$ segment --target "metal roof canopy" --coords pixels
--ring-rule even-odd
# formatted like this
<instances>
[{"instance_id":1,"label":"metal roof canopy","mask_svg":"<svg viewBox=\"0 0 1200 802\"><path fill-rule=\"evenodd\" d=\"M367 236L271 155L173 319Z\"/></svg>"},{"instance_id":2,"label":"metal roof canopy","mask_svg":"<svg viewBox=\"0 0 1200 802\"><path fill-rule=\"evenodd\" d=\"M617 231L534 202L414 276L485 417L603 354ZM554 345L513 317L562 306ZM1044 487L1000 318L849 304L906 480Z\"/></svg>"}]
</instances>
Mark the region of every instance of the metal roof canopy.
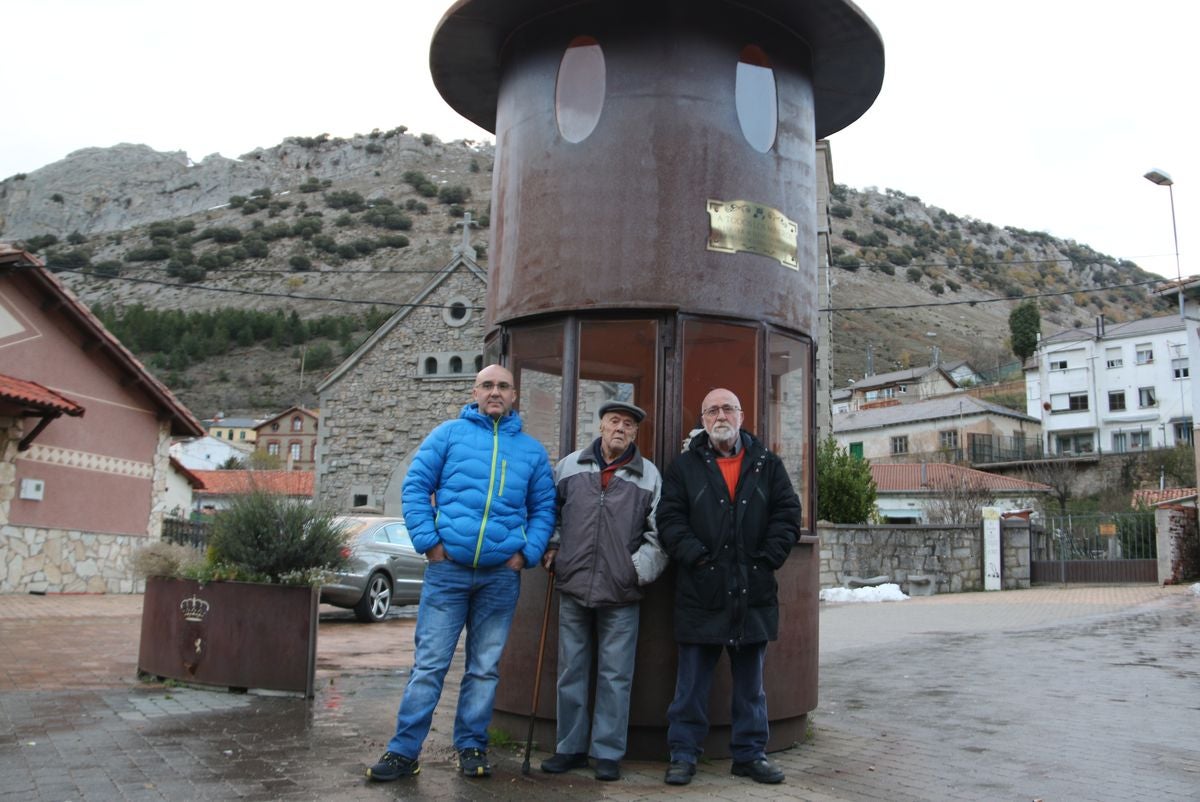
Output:
<instances>
[{"instance_id":1,"label":"metal roof canopy","mask_svg":"<svg viewBox=\"0 0 1200 802\"><path fill-rule=\"evenodd\" d=\"M852 124L872 105L882 86L884 70L883 42L873 23L850 0L722 0L725 4L774 23L809 44L812 56L816 138L824 138ZM431 41L430 68L436 88L449 105L464 117L494 134L503 51L511 36L526 24L550 15L602 4L636 21L641 3L616 0L457 0L438 24Z\"/></svg>"}]
</instances>

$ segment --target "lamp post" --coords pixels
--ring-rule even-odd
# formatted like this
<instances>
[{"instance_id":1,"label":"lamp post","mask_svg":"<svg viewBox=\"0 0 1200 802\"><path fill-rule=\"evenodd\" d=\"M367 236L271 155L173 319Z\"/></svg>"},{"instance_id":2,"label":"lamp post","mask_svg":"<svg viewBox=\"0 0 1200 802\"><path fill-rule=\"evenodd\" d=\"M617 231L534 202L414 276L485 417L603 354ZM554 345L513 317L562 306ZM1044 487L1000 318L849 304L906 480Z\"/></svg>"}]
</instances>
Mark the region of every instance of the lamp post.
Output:
<instances>
[{"instance_id":1,"label":"lamp post","mask_svg":"<svg viewBox=\"0 0 1200 802\"><path fill-rule=\"evenodd\" d=\"M1177 230L1173 197L1173 181L1168 173L1157 168L1151 170L1144 175L1146 179L1159 186L1167 186L1169 191L1177 273L1177 289L1179 300L1179 309L1181 320L1184 321L1184 293L1181 274Z\"/></svg>"}]
</instances>

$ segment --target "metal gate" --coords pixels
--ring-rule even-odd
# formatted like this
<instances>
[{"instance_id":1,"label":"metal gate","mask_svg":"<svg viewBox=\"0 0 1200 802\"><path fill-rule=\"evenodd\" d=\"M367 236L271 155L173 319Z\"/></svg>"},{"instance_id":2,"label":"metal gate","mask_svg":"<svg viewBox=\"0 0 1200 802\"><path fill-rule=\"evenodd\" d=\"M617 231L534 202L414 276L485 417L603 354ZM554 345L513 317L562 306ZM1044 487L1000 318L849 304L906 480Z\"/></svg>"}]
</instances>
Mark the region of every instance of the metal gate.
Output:
<instances>
[{"instance_id":1,"label":"metal gate","mask_svg":"<svg viewBox=\"0 0 1200 802\"><path fill-rule=\"evenodd\" d=\"M1156 526L1154 512L1132 512L1128 513L1047 517L1044 528L1031 528L1031 582L1037 583L1157 583Z\"/></svg>"}]
</instances>

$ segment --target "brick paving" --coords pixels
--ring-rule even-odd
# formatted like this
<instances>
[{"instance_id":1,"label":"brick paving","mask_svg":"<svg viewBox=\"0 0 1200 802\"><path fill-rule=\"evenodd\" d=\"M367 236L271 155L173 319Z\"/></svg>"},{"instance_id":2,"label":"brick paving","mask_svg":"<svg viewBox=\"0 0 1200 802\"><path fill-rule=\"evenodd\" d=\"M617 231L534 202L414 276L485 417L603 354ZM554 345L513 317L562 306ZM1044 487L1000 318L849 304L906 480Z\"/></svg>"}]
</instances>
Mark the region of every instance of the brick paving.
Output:
<instances>
[{"instance_id":1,"label":"brick paving","mask_svg":"<svg viewBox=\"0 0 1200 802\"><path fill-rule=\"evenodd\" d=\"M135 675L141 596L0 596L0 800L385 799L585 799L634 800L666 798L843 800L1199 800L1200 598L1179 587L1096 586L936 596L893 603L822 605L820 698L807 743L773 755L789 777L777 787L730 777L728 760L704 761L692 786L670 788L662 783L663 762L627 762L621 782L597 783L586 770L553 777L537 771L522 777L516 749L493 747L496 774L486 781L455 776L450 736L455 678L450 679L417 778L386 785L367 784L362 770L384 750L411 655L413 608L404 608L381 625L358 625L343 611L322 607L316 700L139 683Z\"/></svg>"}]
</instances>

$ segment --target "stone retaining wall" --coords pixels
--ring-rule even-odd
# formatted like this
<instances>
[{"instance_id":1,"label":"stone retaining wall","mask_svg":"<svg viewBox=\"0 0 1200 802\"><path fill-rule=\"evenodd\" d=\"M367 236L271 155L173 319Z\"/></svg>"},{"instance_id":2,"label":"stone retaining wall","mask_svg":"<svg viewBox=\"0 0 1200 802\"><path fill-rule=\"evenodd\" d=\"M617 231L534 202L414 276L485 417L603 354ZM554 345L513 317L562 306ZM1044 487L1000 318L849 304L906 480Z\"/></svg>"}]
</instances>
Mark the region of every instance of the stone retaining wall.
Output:
<instances>
[{"instance_id":1,"label":"stone retaining wall","mask_svg":"<svg viewBox=\"0 0 1200 802\"><path fill-rule=\"evenodd\" d=\"M144 536L98 534L69 530L3 525L0 530L0 553L7 554L7 561L0 561L0 593L54 592L123 593L140 592L144 586L143 580L135 578L130 563L131 552L149 540Z\"/></svg>"},{"instance_id":2,"label":"stone retaining wall","mask_svg":"<svg viewBox=\"0 0 1200 802\"><path fill-rule=\"evenodd\" d=\"M984 590L982 525L840 525L823 523L818 525L820 541L820 587L845 587L847 577L870 577L886 575L906 593L912 592L908 581L910 576L928 577L938 593ZM1001 541L1003 561L1002 585L1004 589L1030 588L1030 540L1028 523L1009 519L1002 522Z\"/></svg>"}]
</instances>

